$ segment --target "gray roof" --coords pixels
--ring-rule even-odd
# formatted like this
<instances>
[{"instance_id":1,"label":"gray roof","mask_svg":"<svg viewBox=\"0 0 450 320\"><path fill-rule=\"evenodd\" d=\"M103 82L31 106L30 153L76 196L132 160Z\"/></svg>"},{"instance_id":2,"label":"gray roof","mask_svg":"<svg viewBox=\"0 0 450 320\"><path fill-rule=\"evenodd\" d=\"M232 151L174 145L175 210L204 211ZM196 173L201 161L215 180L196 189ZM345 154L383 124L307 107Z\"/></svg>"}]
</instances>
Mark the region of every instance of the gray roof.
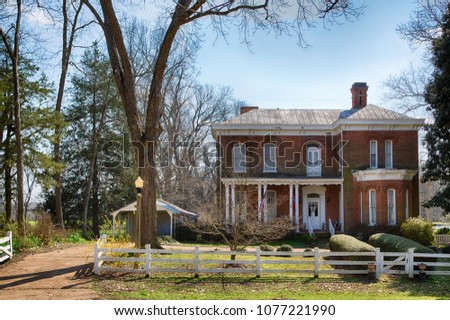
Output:
<instances>
[{"instance_id":1,"label":"gray roof","mask_svg":"<svg viewBox=\"0 0 450 320\"><path fill-rule=\"evenodd\" d=\"M173 214L178 215L182 215L192 217L197 217L197 213L190 212L179 207L162 199L157 199L156 203L157 205L157 211L167 211L172 213ZM111 213L112 216L117 216L118 214L132 212L136 212L137 201L134 202L129 204L124 207L117 210Z\"/></svg>"},{"instance_id":2,"label":"gray roof","mask_svg":"<svg viewBox=\"0 0 450 320\"><path fill-rule=\"evenodd\" d=\"M342 110L336 109L255 109L220 124L222 125L309 125L331 125L340 119L369 120L415 120L417 119L378 106L370 104L361 109Z\"/></svg>"}]
</instances>

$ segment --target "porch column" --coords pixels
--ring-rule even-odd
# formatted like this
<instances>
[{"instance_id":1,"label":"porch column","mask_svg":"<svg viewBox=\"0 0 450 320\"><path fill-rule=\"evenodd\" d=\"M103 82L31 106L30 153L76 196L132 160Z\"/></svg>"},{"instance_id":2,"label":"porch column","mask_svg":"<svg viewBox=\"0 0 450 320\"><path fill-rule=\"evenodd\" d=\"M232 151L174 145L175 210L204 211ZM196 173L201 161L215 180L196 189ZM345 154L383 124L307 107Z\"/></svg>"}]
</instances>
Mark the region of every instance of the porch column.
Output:
<instances>
[{"instance_id":1,"label":"porch column","mask_svg":"<svg viewBox=\"0 0 450 320\"><path fill-rule=\"evenodd\" d=\"M299 233L299 186L297 183L295 186L295 216L296 232Z\"/></svg>"},{"instance_id":2,"label":"porch column","mask_svg":"<svg viewBox=\"0 0 450 320\"><path fill-rule=\"evenodd\" d=\"M258 189L258 205L257 209L258 215L258 221L261 222L262 220L261 203L261 185L259 184L257 185Z\"/></svg>"},{"instance_id":3,"label":"porch column","mask_svg":"<svg viewBox=\"0 0 450 320\"><path fill-rule=\"evenodd\" d=\"M341 230L339 231L343 232L344 230L344 189L343 182L342 182L340 187L340 222Z\"/></svg>"},{"instance_id":4,"label":"porch column","mask_svg":"<svg viewBox=\"0 0 450 320\"><path fill-rule=\"evenodd\" d=\"M291 225L293 224L293 202L294 204L293 197L293 186L291 183L289 186L289 217ZM297 204L296 205L297 207Z\"/></svg>"},{"instance_id":5,"label":"porch column","mask_svg":"<svg viewBox=\"0 0 450 320\"><path fill-rule=\"evenodd\" d=\"M231 197L232 201L231 218L231 222L234 226L235 222L235 205L236 207L235 198L235 184L232 184L231 187Z\"/></svg>"},{"instance_id":6,"label":"porch column","mask_svg":"<svg viewBox=\"0 0 450 320\"><path fill-rule=\"evenodd\" d=\"M225 223L228 224L230 219L229 218L230 209L229 206L229 185L227 184L225 184Z\"/></svg>"},{"instance_id":7,"label":"porch column","mask_svg":"<svg viewBox=\"0 0 450 320\"><path fill-rule=\"evenodd\" d=\"M263 209L264 217L264 221L262 222L266 223L267 221L267 213L268 215L267 206L267 184L265 183L264 182L263 191L264 192L263 197L264 205Z\"/></svg>"}]
</instances>

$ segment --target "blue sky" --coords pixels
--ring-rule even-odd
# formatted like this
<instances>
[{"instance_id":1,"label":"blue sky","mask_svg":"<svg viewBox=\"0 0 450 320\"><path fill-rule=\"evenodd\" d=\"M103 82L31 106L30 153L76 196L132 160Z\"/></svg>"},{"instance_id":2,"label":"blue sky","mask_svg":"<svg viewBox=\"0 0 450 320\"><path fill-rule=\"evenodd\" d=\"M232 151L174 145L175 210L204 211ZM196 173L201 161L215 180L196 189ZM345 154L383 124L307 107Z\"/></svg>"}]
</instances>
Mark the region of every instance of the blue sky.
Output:
<instances>
[{"instance_id":1,"label":"blue sky","mask_svg":"<svg viewBox=\"0 0 450 320\"><path fill-rule=\"evenodd\" d=\"M410 62L416 65L421 63L422 50L413 51L395 30L397 25L408 20L414 6L414 0L367 0L365 14L352 23L347 22L341 25L333 25L327 30L319 26L304 33L305 38L311 46L305 49L298 46L296 37L283 36L279 38L261 32L252 37L251 52L247 46L239 42L237 34L230 33L227 44L222 38L216 39L215 34L209 34L199 53L198 61L201 72L200 80L205 83L229 86L233 88L235 96L246 101L250 105L254 105L264 108L349 108L351 104L350 86L355 82L367 82L369 86L368 102L390 108L390 104L383 100L383 94L386 90L382 83L392 74L397 74L408 67Z\"/></svg>"}]
</instances>

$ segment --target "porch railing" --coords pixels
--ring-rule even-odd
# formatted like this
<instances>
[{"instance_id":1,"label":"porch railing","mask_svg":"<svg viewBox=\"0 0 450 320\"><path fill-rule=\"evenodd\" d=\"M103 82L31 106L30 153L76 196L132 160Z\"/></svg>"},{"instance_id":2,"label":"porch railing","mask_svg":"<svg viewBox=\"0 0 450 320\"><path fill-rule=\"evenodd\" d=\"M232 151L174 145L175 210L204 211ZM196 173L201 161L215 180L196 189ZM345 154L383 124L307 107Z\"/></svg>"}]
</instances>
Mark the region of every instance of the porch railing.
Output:
<instances>
[{"instance_id":1,"label":"porch railing","mask_svg":"<svg viewBox=\"0 0 450 320\"><path fill-rule=\"evenodd\" d=\"M313 229L312 224L309 218L307 220L307 228L310 236L312 236L314 232Z\"/></svg>"}]
</instances>

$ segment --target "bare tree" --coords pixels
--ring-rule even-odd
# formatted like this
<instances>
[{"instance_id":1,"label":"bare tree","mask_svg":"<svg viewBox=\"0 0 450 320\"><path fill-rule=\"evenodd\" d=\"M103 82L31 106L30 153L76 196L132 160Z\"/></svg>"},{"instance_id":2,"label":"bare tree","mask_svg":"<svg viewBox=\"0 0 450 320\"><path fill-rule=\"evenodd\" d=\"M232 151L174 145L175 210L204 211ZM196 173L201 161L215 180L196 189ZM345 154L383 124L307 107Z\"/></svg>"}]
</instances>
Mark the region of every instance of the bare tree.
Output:
<instances>
[{"instance_id":1,"label":"bare tree","mask_svg":"<svg viewBox=\"0 0 450 320\"><path fill-rule=\"evenodd\" d=\"M204 202L200 203L196 210L199 215L198 222L186 221L185 225L198 234L212 236L221 240L228 245L231 251L242 251L249 246L268 242L284 238L294 231L295 227L290 222L288 217L278 217L265 223L258 221L258 211L262 208L250 208L246 197L238 197L235 198L234 209L235 217L234 221L225 221L222 208L215 201ZM288 199L286 198L279 198L274 205L277 205ZM248 187L244 186L240 186L240 191L251 191ZM232 254L230 259L235 260L236 255ZM246 196L250 192L245 192ZM244 193L237 193L242 195Z\"/></svg>"},{"instance_id":2,"label":"bare tree","mask_svg":"<svg viewBox=\"0 0 450 320\"><path fill-rule=\"evenodd\" d=\"M96 18L104 33L113 70L116 84L122 99L132 140L137 151L135 155L140 175L144 181L143 197L142 224L150 227L141 229L141 243L148 243L155 247L159 247L156 231L156 205L157 175L155 157L156 145L163 128L160 123L161 113L162 90L169 58L174 41L179 33L192 31L189 26L209 17L213 27L219 32L223 33L227 24L236 24L242 35L244 40L256 30L261 29L271 30L280 33L296 30L301 40L302 29L305 24L309 26L314 23L317 17L331 21L350 16L357 16L360 11L348 0L313 0L292 2L284 0L259 0L250 1L244 0L236 1L178 0L174 4L165 1L167 22L162 41L158 48L152 72L151 84L146 102L145 116L141 117L139 113L134 75L129 53L124 42L123 31L118 19L116 10L110 0L100 0L100 11L88 0L84 1ZM291 23L287 23L283 16L284 9L294 10L297 14Z\"/></svg>"},{"instance_id":3,"label":"bare tree","mask_svg":"<svg viewBox=\"0 0 450 320\"><path fill-rule=\"evenodd\" d=\"M427 47L424 56L425 67L417 68L411 64L409 69L403 71L397 75L392 75L383 83L388 91L384 96L385 100L393 103L401 112L406 113L425 111L427 104L424 99L424 92L426 84L429 82L432 68L429 59L429 55L431 43L440 35L441 31L443 16L447 8L448 0L416 0L416 8L412 13L409 21L398 26L396 30L409 43L412 48L417 48L424 45Z\"/></svg>"}]
</instances>

